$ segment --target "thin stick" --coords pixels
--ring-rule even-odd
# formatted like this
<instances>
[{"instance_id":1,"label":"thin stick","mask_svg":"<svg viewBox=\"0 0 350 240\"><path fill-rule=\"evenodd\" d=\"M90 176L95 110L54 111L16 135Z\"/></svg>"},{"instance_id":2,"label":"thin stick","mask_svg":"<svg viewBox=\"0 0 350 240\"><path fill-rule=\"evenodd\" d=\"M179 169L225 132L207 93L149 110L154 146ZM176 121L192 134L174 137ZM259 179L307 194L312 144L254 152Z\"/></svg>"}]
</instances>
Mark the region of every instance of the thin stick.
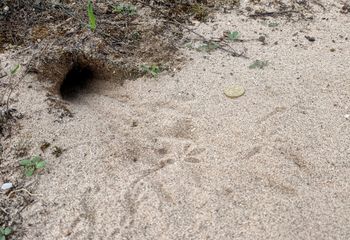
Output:
<instances>
[{"instance_id":1,"label":"thin stick","mask_svg":"<svg viewBox=\"0 0 350 240\"><path fill-rule=\"evenodd\" d=\"M257 13L249 15L249 17L259 17L270 16L283 15L291 13L298 13L298 11L292 10L287 10L287 11L271 12L265 12Z\"/></svg>"}]
</instances>

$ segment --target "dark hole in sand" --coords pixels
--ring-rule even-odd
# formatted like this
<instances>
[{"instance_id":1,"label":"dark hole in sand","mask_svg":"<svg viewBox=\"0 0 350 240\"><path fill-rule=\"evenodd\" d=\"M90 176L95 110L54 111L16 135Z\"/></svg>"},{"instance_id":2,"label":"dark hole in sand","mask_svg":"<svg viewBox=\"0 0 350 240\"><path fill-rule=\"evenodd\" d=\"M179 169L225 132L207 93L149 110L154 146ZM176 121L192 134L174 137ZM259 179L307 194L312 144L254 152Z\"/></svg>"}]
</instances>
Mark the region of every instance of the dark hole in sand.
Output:
<instances>
[{"instance_id":1,"label":"dark hole in sand","mask_svg":"<svg viewBox=\"0 0 350 240\"><path fill-rule=\"evenodd\" d=\"M61 96L64 100L68 100L71 101L75 99L81 94L85 91L86 91L89 85L94 79L95 75L93 70L92 70L90 66L79 64L81 63L75 63L66 75L61 86L60 87L60 92Z\"/></svg>"}]
</instances>

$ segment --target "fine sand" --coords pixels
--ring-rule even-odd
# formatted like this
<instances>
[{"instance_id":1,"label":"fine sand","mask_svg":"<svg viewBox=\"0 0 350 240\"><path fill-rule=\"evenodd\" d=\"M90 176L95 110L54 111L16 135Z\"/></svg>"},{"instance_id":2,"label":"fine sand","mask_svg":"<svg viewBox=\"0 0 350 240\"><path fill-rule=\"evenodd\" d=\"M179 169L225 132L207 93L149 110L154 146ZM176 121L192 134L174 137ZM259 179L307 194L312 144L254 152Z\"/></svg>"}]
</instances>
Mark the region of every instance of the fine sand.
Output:
<instances>
[{"instance_id":1,"label":"fine sand","mask_svg":"<svg viewBox=\"0 0 350 240\"><path fill-rule=\"evenodd\" d=\"M48 113L47 90L35 75L28 75L20 86L14 107L25 116L21 121L22 128L13 141L25 140L31 143L31 154L40 154L40 144L45 141L65 150L58 159L48 151L41 155L47 162L46 170L38 176L39 182L35 189L35 201L22 212L27 239L215 239L350 239L350 118L350 15L339 14L339 8L329 6L329 11L314 16L314 20L293 22L279 18L266 21L253 19L235 14L218 14L212 23L198 24L192 28L207 37L220 37L225 30L238 30L242 39L255 39L265 35L266 44L255 40L232 43L232 47L238 51L247 50L247 58L230 56L221 50L205 53L186 48L182 50L186 60L181 68L162 73L156 78L145 77L126 82L121 86L111 80L99 80L67 104L74 115L57 122L57 115ZM222 91L233 83L245 87L245 95L235 99L227 98ZM248 69L255 60L267 60L269 65L262 69ZM267 26L269 22L279 23L277 27ZM309 41L305 36L315 37L315 42Z\"/></svg>"}]
</instances>

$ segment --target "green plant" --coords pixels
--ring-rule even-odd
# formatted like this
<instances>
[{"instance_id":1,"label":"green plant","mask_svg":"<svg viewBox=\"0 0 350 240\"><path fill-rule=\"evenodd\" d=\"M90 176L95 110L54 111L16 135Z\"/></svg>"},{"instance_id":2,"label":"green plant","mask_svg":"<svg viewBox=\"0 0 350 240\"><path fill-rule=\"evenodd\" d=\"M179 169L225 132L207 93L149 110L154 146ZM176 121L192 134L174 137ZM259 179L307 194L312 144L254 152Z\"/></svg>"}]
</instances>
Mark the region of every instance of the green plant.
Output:
<instances>
[{"instance_id":1,"label":"green plant","mask_svg":"<svg viewBox=\"0 0 350 240\"><path fill-rule=\"evenodd\" d=\"M0 240L6 240L6 236L8 236L12 233L12 229L8 227L0 227Z\"/></svg>"},{"instance_id":2,"label":"green plant","mask_svg":"<svg viewBox=\"0 0 350 240\"><path fill-rule=\"evenodd\" d=\"M149 73L154 77L157 77L160 72L161 72L161 68L157 65L155 64L151 64L153 65L148 66L150 65L141 65L141 68L144 72Z\"/></svg>"},{"instance_id":3,"label":"green plant","mask_svg":"<svg viewBox=\"0 0 350 240\"><path fill-rule=\"evenodd\" d=\"M131 4L119 4L115 6L113 10L114 13L126 15L131 16L136 14L136 10L137 11L135 6Z\"/></svg>"},{"instance_id":4,"label":"green plant","mask_svg":"<svg viewBox=\"0 0 350 240\"><path fill-rule=\"evenodd\" d=\"M217 49L218 47L219 49L219 45L217 43L210 41L209 42L202 45L197 48L197 52L198 51L210 52Z\"/></svg>"},{"instance_id":5,"label":"green plant","mask_svg":"<svg viewBox=\"0 0 350 240\"><path fill-rule=\"evenodd\" d=\"M91 31L94 31L96 28L96 18L93 11L93 5L91 0L89 0L88 3L88 7L87 9L89 21L89 25L88 25Z\"/></svg>"},{"instance_id":6,"label":"green plant","mask_svg":"<svg viewBox=\"0 0 350 240\"><path fill-rule=\"evenodd\" d=\"M26 176L32 176L36 170L42 169L45 167L46 163L40 156L35 156L30 159L25 159L20 161L20 165L24 167L24 171Z\"/></svg>"},{"instance_id":7,"label":"green plant","mask_svg":"<svg viewBox=\"0 0 350 240\"><path fill-rule=\"evenodd\" d=\"M229 32L227 33L227 37L230 41L234 41L238 39L239 35L239 32L237 31L232 31L234 32Z\"/></svg>"},{"instance_id":8,"label":"green plant","mask_svg":"<svg viewBox=\"0 0 350 240\"><path fill-rule=\"evenodd\" d=\"M255 69L259 68L257 69L262 69L266 66L268 65L268 61L257 60L253 62L249 67L249 69Z\"/></svg>"},{"instance_id":9,"label":"green plant","mask_svg":"<svg viewBox=\"0 0 350 240\"><path fill-rule=\"evenodd\" d=\"M183 46L186 48L190 49L194 49L194 47L192 43L190 42L188 43L187 43Z\"/></svg>"},{"instance_id":10,"label":"green plant","mask_svg":"<svg viewBox=\"0 0 350 240\"><path fill-rule=\"evenodd\" d=\"M272 27L273 28L278 26L280 24L276 22L270 22L269 24L268 22L268 27Z\"/></svg>"},{"instance_id":11,"label":"green plant","mask_svg":"<svg viewBox=\"0 0 350 240\"><path fill-rule=\"evenodd\" d=\"M11 75L15 75L20 66L20 64L17 64L14 66L15 67L10 70Z\"/></svg>"}]
</instances>

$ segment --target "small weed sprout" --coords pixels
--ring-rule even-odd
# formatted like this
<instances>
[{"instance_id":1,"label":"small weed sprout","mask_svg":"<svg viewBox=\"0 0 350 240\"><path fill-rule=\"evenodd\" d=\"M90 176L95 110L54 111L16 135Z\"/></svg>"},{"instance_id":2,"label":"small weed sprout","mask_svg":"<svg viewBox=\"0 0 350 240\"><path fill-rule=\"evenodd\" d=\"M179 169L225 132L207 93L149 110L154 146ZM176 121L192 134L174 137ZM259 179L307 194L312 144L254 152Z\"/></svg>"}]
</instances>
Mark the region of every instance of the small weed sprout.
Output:
<instances>
[{"instance_id":1,"label":"small weed sprout","mask_svg":"<svg viewBox=\"0 0 350 240\"><path fill-rule=\"evenodd\" d=\"M93 31L96 29L96 18L93 11L93 5L91 0L89 0L88 2L87 13L88 11L89 24L88 26L92 32Z\"/></svg>"},{"instance_id":2,"label":"small weed sprout","mask_svg":"<svg viewBox=\"0 0 350 240\"><path fill-rule=\"evenodd\" d=\"M257 60L253 62L249 67L249 69L262 69L268 65L268 61Z\"/></svg>"},{"instance_id":3,"label":"small weed sprout","mask_svg":"<svg viewBox=\"0 0 350 240\"><path fill-rule=\"evenodd\" d=\"M11 75L15 75L20 66L20 64L17 64L14 66L15 67L10 70Z\"/></svg>"},{"instance_id":4,"label":"small weed sprout","mask_svg":"<svg viewBox=\"0 0 350 240\"><path fill-rule=\"evenodd\" d=\"M35 156L30 159L25 159L20 161L20 165L24 167L24 171L25 175L29 177L33 175L36 170L39 170L44 168L46 164L47 163L43 160L42 160L40 156Z\"/></svg>"},{"instance_id":5,"label":"small weed sprout","mask_svg":"<svg viewBox=\"0 0 350 240\"><path fill-rule=\"evenodd\" d=\"M119 4L115 6L113 10L113 13L122 14L127 16L131 16L136 14L137 11L135 6L131 4Z\"/></svg>"},{"instance_id":6,"label":"small weed sprout","mask_svg":"<svg viewBox=\"0 0 350 240\"><path fill-rule=\"evenodd\" d=\"M239 37L239 32L238 31L234 31L232 32L228 32L227 35L228 40L233 41L237 40Z\"/></svg>"},{"instance_id":7,"label":"small weed sprout","mask_svg":"<svg viewBox=\"0 0 350 240\"><path fill-rule=\"evenodd\" d=\"M219 48L219 45L217 43L210 41L209 42L202 45L196 48L197 51L206 52L211 52Z\"/></svg>"},{"instance_id":8,"label":"small weed sprout","mask_svg":"<svg viewBox=\"0 0 350 240\"><path fill-rule=\"evenodd\" d=\"M157 77L160 72L161 72L161 68L157 65L155 64L151 64L153 65L148 66L150 65L141 65L141 69L146 73L148 73L152 75L153 77Z\"/></svg>"},{"instance_id":9,"label":"small weed sprout","mask_svg":"<svg viewBox=\"0 0 350 240\"><path fill-rule=\"evenodd\" d=\"M0 240L6 240L6 237L10 235L12 233L12 229L9 227L0 227Z\"/></svg>"},{"instance_id":10,"label":"small weed sprout","mask_svg":"<svg viewBox=\"0 0 350 240\"><path fill-rule=\"evenodd\" d=\"M194 47L192 43L190 41L188 44L187 42L184 46L187 48L192 50L193 48L194 50Z\"/></svg>"},{"instance_id":11,"label":"small weed sprout","mask_svg":"<svg viewBox=\"0 0 350 240\"><path fill-rule=\"evenodd\" d=\"M269 24L268 22L268 27L274 28L278 26L280 24L276 22L270 22Z\"/></svg>"}]
</instances>

